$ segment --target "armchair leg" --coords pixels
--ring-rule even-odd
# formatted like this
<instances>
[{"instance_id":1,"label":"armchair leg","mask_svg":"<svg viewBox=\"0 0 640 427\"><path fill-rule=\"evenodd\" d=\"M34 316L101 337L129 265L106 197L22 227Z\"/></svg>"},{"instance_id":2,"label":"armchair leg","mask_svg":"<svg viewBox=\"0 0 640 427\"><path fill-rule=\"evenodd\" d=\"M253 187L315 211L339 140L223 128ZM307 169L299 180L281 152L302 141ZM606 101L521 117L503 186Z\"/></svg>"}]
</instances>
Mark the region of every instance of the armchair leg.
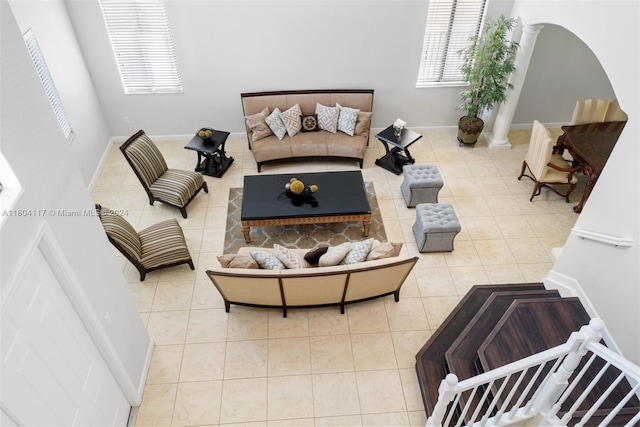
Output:
<instances>
[{"instance_id":1,"label":"armchair leg","mask_svg":"<svg viewBox=\"0 0 640 427\"><path fill-rule=\"evenodd\" d=\"M184 218L186 219L187 218L187 214L186 207L182 207L181 209L180 207L180 211L183 217Z\"/></svg>"},{"instance_id":2,"label":"armchair leg","mask_svg":"<svg viewBox=\"0 0 640 427\"><path fill-rule=\"evenodd\" d=\"M525 161L524 160L522 165L521 172L521 173L519 177L518 176L518 180L522 180L520 179L524 176L525 170L527 165Z\"/></svg>"},{"instance_id":3,"label":"armchair leg","mask_svg":"<svg viewBox=\"0 0 640 427\"><path fill-rule=\"evenodd\" d=\"M189 266L191 270L194 270L195 269L194 266L192 259L190 258L187 263Z\"/></svg>"},{"instance_id":4,"label":"armchair leg","mask_svg":"<svg viewBox=\"0 0 640 427\"><path fill-rule=\"evenodd\" d=\"M206 193L210 192L208 190L208 186L206 182L204 182L203 187L204 192Z\"/></svg>"}]
</instances>

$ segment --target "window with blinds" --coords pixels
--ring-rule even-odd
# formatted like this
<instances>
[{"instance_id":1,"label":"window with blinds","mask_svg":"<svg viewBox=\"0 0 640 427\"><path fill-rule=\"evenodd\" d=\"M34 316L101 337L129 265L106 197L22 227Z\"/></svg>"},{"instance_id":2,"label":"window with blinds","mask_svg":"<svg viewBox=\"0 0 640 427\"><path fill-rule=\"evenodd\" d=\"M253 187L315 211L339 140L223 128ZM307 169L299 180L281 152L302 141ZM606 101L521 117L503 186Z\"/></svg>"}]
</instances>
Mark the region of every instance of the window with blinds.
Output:
<instances>
[{"instance_id":1,"label":"window with blinds","mask_svg":"<svg viewBox=\"0 0 640 427\"><path fill-rule=\"evenodd\" d=\"M116 59L124 89L125 94L179 93L183 91L177 64L173 42L164 2L157 0L101 0L100 3Z\"/></svg>"},{"instance_id":2,"label":"window with blinds","mask_svg":"<svg viewBox=\"0 0 640 427\"><path fill-rule=\"evenodd\" d=\"M484 19L487 0L430 0L428 8L421 62L417 83L417 87L431 86L435 84L464 84L461 71L462 59L458 52L468 45L470 37L479 35Z\"/></svg>"},{"instance_id":3,"label":"window with blinds","mask_svg":"<svg viewBox=\"0 0 640 427\"><path fill-rule=\"evenodd\" d=\"M23 36L26 45L34 64L47 96L66 139L70 142L73 140L74 134L67 115L61 101L53 80L41 51L33 30L29 29Z\"/></svg>"}]
</instances>

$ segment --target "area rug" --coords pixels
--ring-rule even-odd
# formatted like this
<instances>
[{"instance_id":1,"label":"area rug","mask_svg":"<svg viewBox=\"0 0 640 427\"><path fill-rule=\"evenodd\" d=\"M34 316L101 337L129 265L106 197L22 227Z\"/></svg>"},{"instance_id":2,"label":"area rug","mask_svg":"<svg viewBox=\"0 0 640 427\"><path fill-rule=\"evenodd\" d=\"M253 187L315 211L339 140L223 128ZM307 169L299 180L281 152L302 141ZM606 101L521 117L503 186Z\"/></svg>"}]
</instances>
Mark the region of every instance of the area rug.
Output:
<instances>
[{"instance_id":1,"label":"area rug","mask_svg":"<svg viewBox=\"0 0 640 427\"><path fill-rule=\"evenodd\" d=\"M271 248L275 242L289 248L314 248L321 245L333 246L348 241L360 241L364 239L362 222L354 222L302 225L251 227L251 242L246 244L242 231L240 218L243 192L241 188L230 188L227 218L226 234L223 253L236 253L240 247L249 246ZM365 181L365 187L371 210L371 223L369 236L381 241L386 241L386 235L373 183Z\"/></svg>"}]
</instances>

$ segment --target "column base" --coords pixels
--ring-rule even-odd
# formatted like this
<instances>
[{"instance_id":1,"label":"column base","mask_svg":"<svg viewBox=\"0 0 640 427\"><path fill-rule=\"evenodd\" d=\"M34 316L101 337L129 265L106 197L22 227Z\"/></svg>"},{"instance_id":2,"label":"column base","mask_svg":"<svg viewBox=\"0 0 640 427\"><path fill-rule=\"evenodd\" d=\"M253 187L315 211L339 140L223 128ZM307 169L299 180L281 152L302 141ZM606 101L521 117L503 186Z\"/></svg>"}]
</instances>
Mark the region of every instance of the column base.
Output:
<instances>
[{"instance_id":1,"label":"column base","mask_svg":"<svg viewBox=\"0 0 640 427\"><path fill-rule=\"evenodd\" d=\"M486 135L487 143L489 149L511 149L512 146L508 138L498 138L492 133Z\"/></svg>"}]
</instances>

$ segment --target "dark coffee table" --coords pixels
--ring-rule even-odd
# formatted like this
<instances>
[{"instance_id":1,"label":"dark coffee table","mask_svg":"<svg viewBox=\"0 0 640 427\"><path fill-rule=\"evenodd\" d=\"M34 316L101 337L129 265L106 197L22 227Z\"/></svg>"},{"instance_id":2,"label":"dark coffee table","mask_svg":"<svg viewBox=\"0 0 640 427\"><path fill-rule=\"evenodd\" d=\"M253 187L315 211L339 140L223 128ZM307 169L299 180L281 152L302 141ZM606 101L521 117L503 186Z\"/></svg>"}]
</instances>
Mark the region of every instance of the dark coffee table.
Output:
<instances>
[{"instance_id":1,"label":"dark coffee table","mask_svg":"<svg viewBox=\"0 0 640 427\"><path fill-rule=\"evenodd\" d=\"M250 226L262 226L331 223L363 221L364 237L368 236L371 222L371 212L361 172L357 171L339 171L341 172L301 173L244 176L244 183L241 216L241 225L246 243L250 241ZM290 197L285 190L285 185L293 177L299 179L307 186L315 184L319 187L318 191L305 196Z\"/></svg>"}]
</instances>

